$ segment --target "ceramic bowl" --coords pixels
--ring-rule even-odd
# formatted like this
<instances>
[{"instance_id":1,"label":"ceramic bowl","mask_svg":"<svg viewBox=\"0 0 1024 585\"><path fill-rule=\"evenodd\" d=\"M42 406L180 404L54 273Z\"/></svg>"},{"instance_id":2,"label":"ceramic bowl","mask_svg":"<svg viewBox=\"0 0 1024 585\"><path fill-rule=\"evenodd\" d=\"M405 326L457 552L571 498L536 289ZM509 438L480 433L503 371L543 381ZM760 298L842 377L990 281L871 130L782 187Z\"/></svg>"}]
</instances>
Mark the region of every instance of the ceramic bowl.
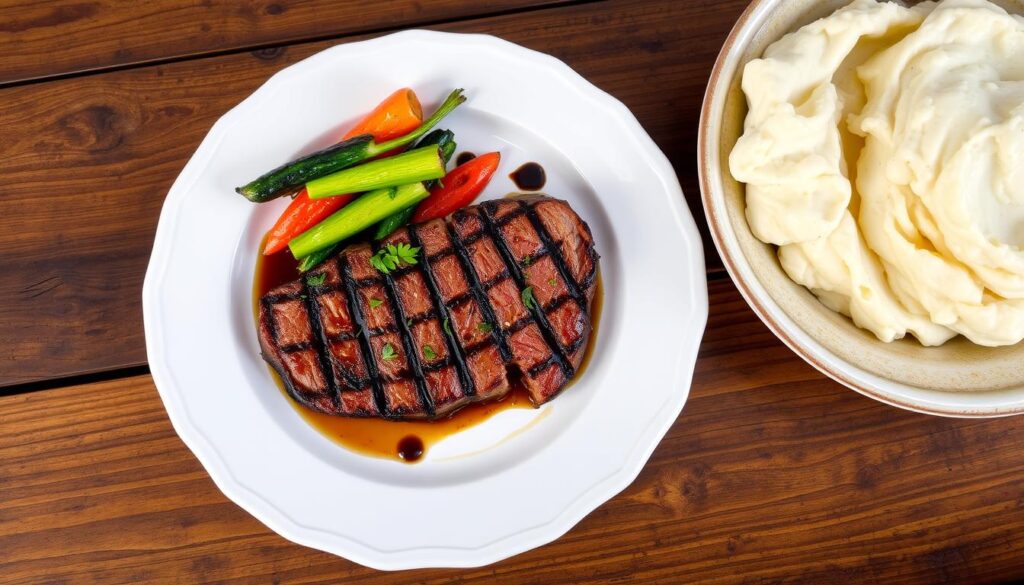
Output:
<instances>
[{"instance_id":1,"label":"ceramic bowl","mask_svg":"<svg viewBox=\"0 0 1024 585\"><path fill-rule=\"evenodd\" d=\"M740 84L744 64L762 55L766 47L786 34L847 4L841 0L753 0L732 30L715 64L704 101L699 134L698 159L703 202L712 235L721 257L735 284L756 313L782 341L818 370L854 390L885 403L918 412L955 417L991 417L1024 413L1024 344L1000 348L980 347L960 337L938 348L922 347L913 337L887 344L855 326L851 320L826 308L808 290L790 280L779 263L775 247L761 242L752 235L745 218L744 186L733 178L728 168L728 157L742 131L747 108ZM1021 2L998 2L1014 13L1024 12Z\"/></svg>"}]
</instances>

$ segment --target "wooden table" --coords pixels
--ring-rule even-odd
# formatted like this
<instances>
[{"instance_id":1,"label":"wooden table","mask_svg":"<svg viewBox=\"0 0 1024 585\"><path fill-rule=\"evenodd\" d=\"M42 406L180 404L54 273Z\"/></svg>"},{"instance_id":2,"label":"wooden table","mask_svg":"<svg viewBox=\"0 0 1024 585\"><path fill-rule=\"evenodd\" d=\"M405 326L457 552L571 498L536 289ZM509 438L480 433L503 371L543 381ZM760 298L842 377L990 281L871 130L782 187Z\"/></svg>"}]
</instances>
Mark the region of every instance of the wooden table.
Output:
<instances>
[{"instance_id":1,"label":"wooden table","mask_svg":"<svg viewBox=\"0 0 1024 585\"><path fill-rule=\"evenodd\" d=\"M0 340L0 582L173 582L432 583L777 582L991 582L1024 577L1024 419L948 420L903 412L869 400L824 378L775 339L740 298L708 242L707 253L711 311L688 405L634 484L552 544L486 568L385 574L293 544L271 532L224 497L172 430L147 371L139 295L158 215L170 184L214 121L273 73L324 48L409 27L489 33L556 56L628 105L675 165L694 215L702 223L695 160L697 121L708 73L725 35L746 3L742 0L411 0L93 1L83 3L1 0L0 33Z\"/></svg>"}]
</instances>

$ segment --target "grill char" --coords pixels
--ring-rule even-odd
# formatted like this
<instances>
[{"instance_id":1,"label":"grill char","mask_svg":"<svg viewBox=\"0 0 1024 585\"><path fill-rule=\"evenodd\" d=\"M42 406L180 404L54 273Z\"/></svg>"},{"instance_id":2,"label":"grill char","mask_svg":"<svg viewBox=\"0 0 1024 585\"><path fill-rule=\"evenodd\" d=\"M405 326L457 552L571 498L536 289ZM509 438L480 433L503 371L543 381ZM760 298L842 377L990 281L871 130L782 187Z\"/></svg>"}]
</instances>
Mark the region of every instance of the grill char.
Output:
<instances>
[{"instance_id":1,"label":"grill char","mask_svg":"<svg viewBox=\"0 0 1024 585\"><path fill-rule=\"evenodd\" d=\"M290 395L307 408L333 415L408 420L441 418L470 403L502 397L511 389L510 376L521 380L536 405L547 402L565 388L581 364L592 327L590 313L597 282L598 260L589 228L566 202L538 194L486 202L457 212L450 217L400 229L378 245L405 243L422 248L418 263L383 276L368 263L376 248L366 242L349 246L296 281L277 287L261 298L258 332L263 356L280 375Z\"/></svg>"}]
</instances>

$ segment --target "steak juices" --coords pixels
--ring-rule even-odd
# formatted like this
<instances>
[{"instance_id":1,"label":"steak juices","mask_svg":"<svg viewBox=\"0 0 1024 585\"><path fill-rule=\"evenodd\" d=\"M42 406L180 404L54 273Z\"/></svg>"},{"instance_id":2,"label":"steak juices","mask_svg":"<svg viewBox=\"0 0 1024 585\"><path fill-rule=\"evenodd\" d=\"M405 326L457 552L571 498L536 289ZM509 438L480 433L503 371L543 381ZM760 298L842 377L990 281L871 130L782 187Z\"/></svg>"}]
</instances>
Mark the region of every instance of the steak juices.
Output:
<instances>
[{"instance_id":1,"label":"steak juices","mask_svg":"<svg viewBox=\"0 0 1024 585\"><path fill-rule=\"evenodd\" d=\"M376 251L369 242L349 246L298 280L276 288L260 298L259 337L263 356L281 377L289 394L307 408L333 415L409 420L441 418L468 404L502 397L511 389L510 378L519 377L535 405L549 401L571 381L583 359L592 328L591 311L597 284L598 260L590 230L567 203L541 195L493 201L460 210L448 218L429 221L396 231L377 247L404 244L421 250L415 262L382 272L371 261Z\"/></svg>"}]
</instances>

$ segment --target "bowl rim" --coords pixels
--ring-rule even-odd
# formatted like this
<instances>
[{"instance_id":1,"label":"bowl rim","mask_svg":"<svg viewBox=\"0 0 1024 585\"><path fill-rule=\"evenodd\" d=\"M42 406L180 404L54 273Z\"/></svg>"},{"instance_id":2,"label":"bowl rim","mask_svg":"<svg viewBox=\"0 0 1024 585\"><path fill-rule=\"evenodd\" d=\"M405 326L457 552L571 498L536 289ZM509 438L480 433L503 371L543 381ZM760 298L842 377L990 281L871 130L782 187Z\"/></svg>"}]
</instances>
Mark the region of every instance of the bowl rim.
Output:
<instances>
[{"instance_id":1,"label":"bowl rim","mask_svg":"<svg viewBox=\"0 0 1024 585\"><path fill-rule=\"evenodd\" d=\"M714 182L710 176L709 147L718 148L719 138L708 139L715 100L721 95L729 92L730 82L722 78L729 62L735 60L737 69L742 66L736 53L738 37L746 30L757 11L771 0L751 0L730 31L716 59L710 75L704 97L699 121L697 150L699 187L709 231L721 259L734 285L760 320L787 346L806 362L831 379L865 396L886 404L918 413L957 418L993 418L1024 414L1024 404L967 408L960 406L940 406L918 402L895 396L880 385L874 385L854 379L835 367L833 363L841 363L859 371L860 367L836 355L824 347L813 348L791 333L786 326L775 319L766 303L776 304L770 296L764 300L750 287L738 264L746 261L741 252L732 250L728 245L721 226L726 219L718 216L713 201L715 193ZM890 384L903 385L886 380Z\"/></svg>"}]
</instances>

